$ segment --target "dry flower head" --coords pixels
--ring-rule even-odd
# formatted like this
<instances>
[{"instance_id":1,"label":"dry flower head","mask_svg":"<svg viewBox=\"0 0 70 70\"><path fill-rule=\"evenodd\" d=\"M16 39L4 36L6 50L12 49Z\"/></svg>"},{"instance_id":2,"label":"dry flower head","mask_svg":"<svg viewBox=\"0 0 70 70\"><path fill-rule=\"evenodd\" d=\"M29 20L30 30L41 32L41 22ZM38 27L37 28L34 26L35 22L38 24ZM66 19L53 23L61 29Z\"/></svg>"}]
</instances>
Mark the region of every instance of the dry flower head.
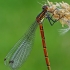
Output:
<instances>
[{"instance_id":1,"label":"dry flower head","mask_svg":"<svg viewBox=\"0 0 70 70\"><path fill-rule=\"evenodd\" d=\"M67 25L69 27L65 29L60 29L60 32L62 32L64 35L66 32L70 30L70 5L68 3L62 1L62 2L57 3L57 2L54 3L53 2L50 2L47 0L47 3L48 3L48 11L51 12L52 15L53 15L54 18L55 18L56 20L60 18L62 19L59 20L62 25L62 27L64 27L64 25ZM62 18L61 17L62 17Z\"/></svg>"}]
</instances>

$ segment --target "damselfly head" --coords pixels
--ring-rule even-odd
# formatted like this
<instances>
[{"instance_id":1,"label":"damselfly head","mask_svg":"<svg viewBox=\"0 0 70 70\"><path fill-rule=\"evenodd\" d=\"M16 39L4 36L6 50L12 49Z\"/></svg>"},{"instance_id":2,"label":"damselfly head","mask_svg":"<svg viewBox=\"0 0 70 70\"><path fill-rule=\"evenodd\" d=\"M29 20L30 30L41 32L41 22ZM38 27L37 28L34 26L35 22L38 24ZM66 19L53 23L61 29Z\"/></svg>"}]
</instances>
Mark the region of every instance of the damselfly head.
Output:
<instances>
[{"instance_id":1,"label":"damselfly head","mask_svg":"<svg viewBox=\"0 0 70 70\"><path fill-rule=\"evenodd\" d=\"M45 4L42 8L43 10L47 10L48 8L47 4L46 6Z\"/></svg>"}]
</instances>

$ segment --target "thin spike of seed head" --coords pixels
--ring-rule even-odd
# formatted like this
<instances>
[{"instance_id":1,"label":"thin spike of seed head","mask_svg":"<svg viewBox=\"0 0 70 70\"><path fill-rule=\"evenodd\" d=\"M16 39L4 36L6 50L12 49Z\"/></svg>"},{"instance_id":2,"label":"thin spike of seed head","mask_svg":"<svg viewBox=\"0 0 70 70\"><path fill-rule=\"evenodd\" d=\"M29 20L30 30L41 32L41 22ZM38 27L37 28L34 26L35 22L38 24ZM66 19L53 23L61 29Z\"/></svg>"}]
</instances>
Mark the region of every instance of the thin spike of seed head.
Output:
<instances>
[{"instance_id":1,"label":"thin spike of seed head","mask_svg":"<svg viewBox=\"0 0 70 70\"><path fill-rule=\"evenodd\" d=\"M67 29L59 29L60 36L61 35L62 35L66 33L70 30L70 28L65 28Z\"/></svg>"}]
</instances>

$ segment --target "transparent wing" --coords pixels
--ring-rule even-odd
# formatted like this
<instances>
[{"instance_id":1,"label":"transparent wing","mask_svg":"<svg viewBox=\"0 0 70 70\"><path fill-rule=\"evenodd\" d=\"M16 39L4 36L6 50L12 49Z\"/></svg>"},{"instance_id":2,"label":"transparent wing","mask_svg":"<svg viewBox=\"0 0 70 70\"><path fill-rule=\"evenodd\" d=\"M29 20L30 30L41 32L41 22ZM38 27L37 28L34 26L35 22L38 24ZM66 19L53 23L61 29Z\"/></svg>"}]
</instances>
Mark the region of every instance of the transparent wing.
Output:
<instances>
[{"instance_id":1,"label":"transparent wing","mask_svg":"<svg viewBox=\"0 0 70 70\"><path fill-rule=\"evenodd\" d=\"M4 60L5 64L6 65L10 66L13 70L15 70L19 67L20 67L23 62L24 64L24 62L29 54L31 50L33 43L35 32L38 25L39 24L35 21L31 26L29 29L25 34L15 45L10 51L7 55Z\"/></svg>"}]
</instances>

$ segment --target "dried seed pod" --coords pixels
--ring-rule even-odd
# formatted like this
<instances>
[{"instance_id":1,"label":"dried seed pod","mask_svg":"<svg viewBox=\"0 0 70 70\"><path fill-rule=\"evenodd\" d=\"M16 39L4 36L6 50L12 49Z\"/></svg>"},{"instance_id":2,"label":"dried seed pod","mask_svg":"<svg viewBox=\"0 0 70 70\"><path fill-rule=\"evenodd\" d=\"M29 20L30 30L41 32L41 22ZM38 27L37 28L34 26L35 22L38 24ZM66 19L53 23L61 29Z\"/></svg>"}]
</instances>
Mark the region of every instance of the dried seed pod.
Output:
<instances>
[{"instance_id":1,"label":"dried seed pod","mask_svg":"<svg viewBox=\"0 0 70 70\"><path fill-rule=\"evenodd\" d=\"M50 2L47 0L47 2L49 6L48 6L48 10L53 16L53 18L57 20L60 19L59 21L60 21L60 23L62 24L62 27L64 27L64 25L67 25L69 27L63 30L63 29L61 29L61 32L64 31L63 34L70 30L70 5L68 3L62 1L62 2L59 2L59 3L56 2L54 4L53 2ZM62 18L61 18L62 17ZM60 18L61 18L61 19Z\"/></svg>"}]
</instances>

